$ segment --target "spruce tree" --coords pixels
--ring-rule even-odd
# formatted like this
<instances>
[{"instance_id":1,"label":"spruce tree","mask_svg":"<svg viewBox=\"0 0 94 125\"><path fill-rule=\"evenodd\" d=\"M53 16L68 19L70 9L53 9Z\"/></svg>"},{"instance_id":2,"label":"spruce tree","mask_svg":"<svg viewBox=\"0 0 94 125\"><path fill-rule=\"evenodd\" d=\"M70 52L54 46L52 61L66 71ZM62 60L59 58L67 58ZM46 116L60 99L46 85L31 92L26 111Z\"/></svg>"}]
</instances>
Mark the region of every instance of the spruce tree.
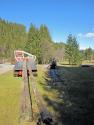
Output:
<instances>
[{"instance_id":1,"label":"spruce tree","mask_svg":"<svg viewBox=\"0 0 94 125\"><path fill-rule=\"evenodd\" d=\"M66 54L66 56L69 61L69 64L78 64L80 57L81 59L79 48L79 44L77 42L76 37L75 37L70 34L68 37L66 44L66 50L65 48Z\"/></svg>"}]
</instances>

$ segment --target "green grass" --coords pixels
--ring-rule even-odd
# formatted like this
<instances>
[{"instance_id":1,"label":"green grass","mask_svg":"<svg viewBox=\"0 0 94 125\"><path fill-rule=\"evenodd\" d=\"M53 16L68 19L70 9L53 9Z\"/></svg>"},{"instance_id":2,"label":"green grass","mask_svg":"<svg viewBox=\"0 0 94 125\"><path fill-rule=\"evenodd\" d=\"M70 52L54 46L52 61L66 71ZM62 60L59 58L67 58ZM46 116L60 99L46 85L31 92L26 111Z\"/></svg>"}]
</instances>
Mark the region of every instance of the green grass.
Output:
<instances>
[{"instance_id":1,"label":"green grass","mask_svg":"<svg viewBox=\"0 0 94 125\"><path fill-rule=\"evenodd\" d=\"M20 107L21 100L22 84L22 78L18 77L13 77L13 73L11 70L10 72L0 75L0 113L1 111L0 116L0 125L19 125ZM50 94L51 98L54 94L51 92L48 93L44 88L44 85L40 84L41 83L45 82L44 77L43 77L45 73L44 70L43 66L39 66L38 69L37 88L38 86L39 91L43 96L45 95L49 96ZM34 111L36 110L35 107L36 107L35 102L34 96L33 98L32 96L33 102L33 107ZM23 125L30 125L31 123L20 123L21 125L25 124ZM32 125L34 125L36 124L32 122L32 123Z\"/></svg>"},{"instance_id":2,"label":"green grass","mask_svg":"<svg viewBox=\"0 0 94 125\"><path fill-rule=\"evenodd\" d=\"M47 77L45 73L48 71L44 70L43 66L41 65L40 64L38 71L37 86L38 89L42 96L43 97L45 106L46 106L49 111L49 112L53 112L55 115L56 111L54 109L53 104L49 104L51 99L53 102L61 102L61 100L63 104L64 103L63 100L62 98L62 100L60 99L58 98L59 94L59 91L58 90L53 88L51 85L50 80L51 82L51 79Z\"/></svg>"},{"instance_id":3,"label":"green grass","mask_svg":"<svg viewBox=\"0 0 94 125\"><path fill-rule=\"evenodd\" d=\"M94 60L85 60L81 63L83 64L87 64L94 65Z\"/></svg>"},{"instance_id":4,"label":"green grass","mask_svg":"<svg viewBox=\"0 0 94 125\"><path fill-rule=\"evenodd\" d=\"M19 123L20 111L21 98L22 86L22 78L18 77L13 77L13 73L11 70L10 72L0 75L0 125L31 125L31 123L27 122L26 123L22 122ZM32 121L32 125L35 125L34 121L33 123Z\"/></svg>"},{"instance_id":5,"label":"green grass","mask_svg":"<svg viewBox=\"0 0 94 125\"><path fill-rule=\"evenodd\" d=\"M42 69L38 80L39 82L38 87L40 91L41 92L48 109L50 110L48 111L54 112L59 122L61 120L63 125L81 125L86 122L87 124L88 122L92 125L93 125L94 119L93 121L94 113L94 68L92 67L72 67L60 66L59 69L60 76L64 78L64 82L61 82L61 87L53 87L50 84L51 88L49 89L46 87L50 81L50 79L47 80L49 81L46 81L42 78L46 77ZM62 97L59 96L63 95L62 96Z\"/></svg>"},{"instance_id":6,"label":"green grass","mask_svg":"<svg viewBox=\"0 0 94 125\"><path fill-rule=\"evenodd\" d=\"M85 60L81 62L83 63L81 64L88 64L86 65L90 64L88 65L94 65L94 60ZM63 62L59 62L59 65L63 65L69 67L70 67L69 62L64 60Z\"/></svg>"},{"instance_id":7,"label":"green grass","mask_svg":"<svg viewBox=\"0 0 94 125\"><path fill-rule=\"evenodd\" d=\"M17 78L19 79L13 77L12 72L9 72L1 75L0 76L0 125L18 125L19 109L20 91L21 87L21 78Z\"/></svg>"},{"instance_id":8,"label":"green grass","mask_svg":"<svg viewBox=\"0 0 94 125\"><path fill-rule=\"evenodd\" d=\"M50 78L49 78L45 75L45 71L42 65L41 64L38 68L37 87L42 96L44 100L45 105L46 105L48 110L55 113L56 117L58 117L58 120L62 119L63 124L66 125L70 125L75 123L75 125L80 125L83 123L83 119L85 118L87 122L89 120L92 124L92 119L91 119L94 114L93 115L94 103L94 90L94 68L76 67L70 67L60 66L59 69L60 76L64 78L64 82L61 82L61 87L52 87L50 82ZM17 78L13 77L12 71L1 75L0 76L0 125L20 125L18 122L18 121L20 114L20 103L22 88L22 78ZM34 123L27 123L23 125L37 125ZM33 97L33 107L35 102L35 101ZM91 113L90 114L86 114L88 113L88 109ZM77 122L77 118L79 118L79 123ZM60 97L63 93L63 97L62 98ZM48 86L49 83L50 88L46 87ZM85 117L88 116L88 119ZM88 100L87 98L88 96Z\"/></svg>"}]
</instances>

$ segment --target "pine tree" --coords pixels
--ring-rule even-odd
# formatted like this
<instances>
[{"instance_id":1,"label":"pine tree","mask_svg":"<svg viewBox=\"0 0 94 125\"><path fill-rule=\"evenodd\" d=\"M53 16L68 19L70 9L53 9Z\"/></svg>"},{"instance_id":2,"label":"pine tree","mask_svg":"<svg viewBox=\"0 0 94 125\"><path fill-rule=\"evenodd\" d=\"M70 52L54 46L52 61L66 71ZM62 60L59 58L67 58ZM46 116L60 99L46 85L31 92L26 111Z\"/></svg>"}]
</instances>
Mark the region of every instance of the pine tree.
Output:
<instances>
[{"instance_id":1,"label":"pine tree","mask_svg":"<svg viewBox=\"0 0 94 125\"><path fill-rule=\"evenodd\" d=\"M93 50L91 48L87 48L85 51L85 59L88 60L92 60L93 58Z\"/></svg>"},{"instance_id":2,"label":"pine tree","mask_svg":"<svg viewBox=\"0 0 94 125\"><path fill-rule=\"evenodd\" d=\"M28 38L26 43L25 50L32 54L36 55L39 62L40 62L41 58L40 60L41 56L41 48L42 50L40 43L40 34L38 29L32 24L31 24L28 34Z\"/></svg>"},{"instance_id":3,"label":"pine tree","mask_svg":"<svg viewBox=\"0 0 94 125\"><path fill-rule=\"evenodd\" d=\"M66 54L66 56L69 61L69 64L78 64L80 58L81 58L79 50L79 44L77 42L76 37L74 37L70 34L68 37L66 45L66 50L65 48Z\"/></svg>"}]
</instances>

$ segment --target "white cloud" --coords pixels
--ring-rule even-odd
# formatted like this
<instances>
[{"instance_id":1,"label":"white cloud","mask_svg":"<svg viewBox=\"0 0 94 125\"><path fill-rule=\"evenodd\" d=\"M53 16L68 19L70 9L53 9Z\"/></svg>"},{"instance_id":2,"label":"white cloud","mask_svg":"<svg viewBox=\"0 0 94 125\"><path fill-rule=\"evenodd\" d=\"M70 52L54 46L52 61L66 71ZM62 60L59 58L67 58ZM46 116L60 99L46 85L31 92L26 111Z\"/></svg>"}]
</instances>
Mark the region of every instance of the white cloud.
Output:
<instances>
[{"instance_id":1,"label":"white cloud","mask_svg":"<svg viewBox=\"0 0 94 125\"><path fill-rule=\"evenodd\" d=\"M84 34L80 33L79 32L78 37L89 38L93 38L94 40L94 32L89 32Z\"/></svg>"},{"instance_id":2,"label":"white cloud","mask_svg":"<svg viewBox=\"0 0 94 125\"><path fill-rule=\"evenodd\" d=\"M89 38L94 38L94 33L92 32L90 33L86 33L84 36L84 37Z\"/></svg>"},{"instance_id":3,"label":"white cloud","mask_svg":"<svg viewBox=\"0 0 94 125\"><path fill-rule=\"evenodd\" d=\"M86 50L84 49L88 48L90 47L86 47L80 46L80 50Z\"/></svg>"}]
</instances>

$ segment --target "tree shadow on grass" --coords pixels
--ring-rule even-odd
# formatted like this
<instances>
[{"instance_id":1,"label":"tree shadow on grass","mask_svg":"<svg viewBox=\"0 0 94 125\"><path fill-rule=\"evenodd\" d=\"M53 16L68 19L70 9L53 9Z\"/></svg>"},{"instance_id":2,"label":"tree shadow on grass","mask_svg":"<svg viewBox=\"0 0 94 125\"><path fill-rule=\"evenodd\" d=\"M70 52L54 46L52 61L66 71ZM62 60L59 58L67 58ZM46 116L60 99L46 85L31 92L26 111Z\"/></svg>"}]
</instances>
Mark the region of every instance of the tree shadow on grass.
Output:
<instances>
[{"instance_id":1,"label":"tree shadow on grass","mask_svg":"<svg viewBox=\"0 0 94 125\"><path fill-rule=\"evenodd\" d=\"M47 103L47 105L52 107L56 113L57 120L62 122L62 125L94 125L94 119L93 121L94 115L94 68L90 67L89 68L85 67L64 67L60 66L62 67L58 67L58 70L62 78L63 75L64 81L65 82L56 83L60 85L53 86L51 83L51 77L49 80L49 73L46 72L45 77L45 84L43 84L44 89L49 93L54 91L56 95L55 98L51 98L48 93L48 95L44 95L44 99Z\"/></svg>"}]
</instances>

